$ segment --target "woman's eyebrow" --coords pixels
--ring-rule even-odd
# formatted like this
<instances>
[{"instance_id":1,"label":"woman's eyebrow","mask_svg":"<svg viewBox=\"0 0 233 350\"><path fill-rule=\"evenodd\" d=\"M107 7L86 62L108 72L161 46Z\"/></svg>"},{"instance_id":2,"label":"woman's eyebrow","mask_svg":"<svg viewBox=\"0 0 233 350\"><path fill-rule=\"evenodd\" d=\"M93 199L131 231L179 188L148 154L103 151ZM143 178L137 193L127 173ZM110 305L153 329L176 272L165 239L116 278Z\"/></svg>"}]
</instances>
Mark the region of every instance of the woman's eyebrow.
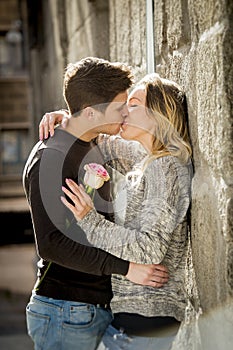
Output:
<instances>
[{"instance_id":1,"label":"woman's eyebrow","mask_svg":"<svg viewBox=\"0 0 233 350\"><path fill-rule=\"evenodd\" d=\"M141 99L140 99L136 97L131 97L128 102L129 102L134 99L139 100L137 101L142 102Z\"/></svg>"}]
</instances>

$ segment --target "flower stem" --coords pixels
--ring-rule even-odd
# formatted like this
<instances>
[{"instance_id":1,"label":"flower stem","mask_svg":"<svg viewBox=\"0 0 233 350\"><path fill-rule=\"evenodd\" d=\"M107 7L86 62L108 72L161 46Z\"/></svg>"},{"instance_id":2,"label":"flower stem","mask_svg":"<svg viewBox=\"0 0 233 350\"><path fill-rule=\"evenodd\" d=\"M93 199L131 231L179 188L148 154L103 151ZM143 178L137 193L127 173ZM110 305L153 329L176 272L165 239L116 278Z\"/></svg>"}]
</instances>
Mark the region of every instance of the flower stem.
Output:
<instances>
[{"instance_id":1,"label":"flower stem","mask_svg":"<svg viewBox=\"0 0 233 350\"><path fill-rule=\"evenodd\" d=\"M95 192L95 189L88 185L85 185L85 190L86 192L91 198L93 200Z\"/></svg>"}]
</instances>

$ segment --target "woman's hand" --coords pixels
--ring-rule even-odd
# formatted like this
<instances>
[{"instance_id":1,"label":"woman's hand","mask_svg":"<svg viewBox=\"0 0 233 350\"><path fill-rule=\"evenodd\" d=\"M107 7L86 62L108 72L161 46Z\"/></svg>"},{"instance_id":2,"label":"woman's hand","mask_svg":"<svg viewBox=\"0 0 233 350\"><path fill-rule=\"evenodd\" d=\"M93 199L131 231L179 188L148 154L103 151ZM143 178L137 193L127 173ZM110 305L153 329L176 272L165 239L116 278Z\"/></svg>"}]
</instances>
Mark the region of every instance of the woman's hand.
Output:
<instances>
[{"instance_id":1,"label":"woman's hand","mask_svg":"<svg viewBox=\"0 0 233 350\"><path fill-rule=\"evenodd\" d=\"M39 139L42 140L48 138L49 134L52 136L54 135L54 130L55 126L61 124L64 129L67 126L70 116L68 111L64 110L59 110L57 111L51 112L44 114L39 124Z\"/></svg>"},{"instance_id":2,"label":"woman's hand","mask_svg":"<svg viewBox=\"0 0 233 350\"><path fill-rule=\"evenodd\" d=\"M69 190L63 186L62 187L63 192L70 198L73 203L74 204L72 204L65 199L65 197L61 197L61 199L65 206L72 212L76 219L78 221L84 218L87 214L94 206L92 201L90 197L85 191L82 185L77 185L74 181L70 179L66 179L66 183L70 189L71 190Z\"/></svg>"}]
</instances>

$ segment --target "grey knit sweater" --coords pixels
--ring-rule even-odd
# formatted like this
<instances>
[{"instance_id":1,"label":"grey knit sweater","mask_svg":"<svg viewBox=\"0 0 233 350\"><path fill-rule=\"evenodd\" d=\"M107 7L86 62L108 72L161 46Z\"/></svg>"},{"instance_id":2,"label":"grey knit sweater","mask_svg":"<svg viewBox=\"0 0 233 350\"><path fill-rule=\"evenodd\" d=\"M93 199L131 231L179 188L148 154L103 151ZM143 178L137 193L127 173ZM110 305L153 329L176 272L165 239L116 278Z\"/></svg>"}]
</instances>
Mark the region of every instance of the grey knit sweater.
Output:
<instances>
[{"instance_id":1,"label":"grey knit sweater","mask_svg":"<svg viewBox=\"0 0 233 350\"><path fill-rule=\"evenodd\" d=\"M84 218L77 223L86 233L91 244L121 258L138 263L161 263L167 266L169 271L169 281L163 288L155 288L134 284L123 276L117 275L112 275L113 298L111 304L113 312L122 312L137 313L148 317L157 316L170 316L182 321L184 317L184 312L187 302L187 297L185 289L185 273L187 258L188 241L187 236L187 212L190 202L190 198L192 174L192 165L190 160L187 164L182 164L176 157L168 156L150 160L144 148L137 142L129 142L117 137L102 136L98 139L98 144L108 164L126 176L124 188L127 200L123 225L119 225L108 221L93 208ZM117 201L119 206L119 197Z\"/></svg>"}]
</instances>

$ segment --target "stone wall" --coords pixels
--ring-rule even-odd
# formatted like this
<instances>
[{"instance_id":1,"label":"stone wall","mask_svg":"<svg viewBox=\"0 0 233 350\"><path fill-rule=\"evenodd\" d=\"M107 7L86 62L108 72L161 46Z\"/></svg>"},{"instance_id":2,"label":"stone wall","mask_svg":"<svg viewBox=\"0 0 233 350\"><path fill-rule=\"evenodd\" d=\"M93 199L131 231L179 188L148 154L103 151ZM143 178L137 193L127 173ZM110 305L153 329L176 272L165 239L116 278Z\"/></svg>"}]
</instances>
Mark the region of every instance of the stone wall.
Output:
<instances>
[{"instance_id":1,"label":"stone wall","mask_svg":"<svg viewBox=\"0 0 233 350\"><path fill-rule=\"evenodd\" d=\"M127 1L109 0L110 39L110 60L115 61L122 61L132 66L135 75L138 79L146 73L146 1L140 0Z\"/></svg>"}]
</instances>

